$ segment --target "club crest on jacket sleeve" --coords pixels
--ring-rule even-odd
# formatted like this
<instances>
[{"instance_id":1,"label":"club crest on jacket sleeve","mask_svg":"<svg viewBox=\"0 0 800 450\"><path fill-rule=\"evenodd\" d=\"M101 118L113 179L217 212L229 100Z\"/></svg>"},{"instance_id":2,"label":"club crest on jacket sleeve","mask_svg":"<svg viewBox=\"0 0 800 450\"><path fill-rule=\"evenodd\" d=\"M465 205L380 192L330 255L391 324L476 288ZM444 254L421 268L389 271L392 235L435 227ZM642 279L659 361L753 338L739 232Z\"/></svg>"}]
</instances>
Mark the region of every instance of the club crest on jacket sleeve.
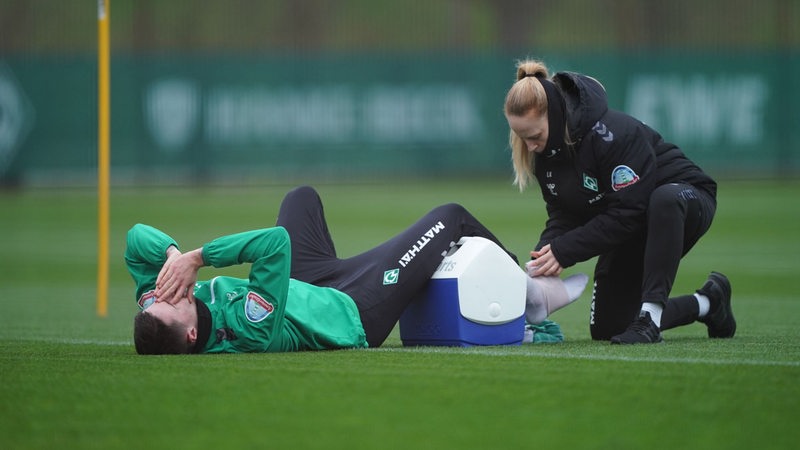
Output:
<instances>
[{"instance_id":1,"label":"club crest on jacket sleeve","mask_svg":"<svg viewBox=\"0 0 800 450\"><path fill-rule=\"evenodd\" d=\"M141 310L145 310L154 303L156 299L154 290L149 290L140 296L137 302Z\"/></svg>"},{"instance_id":2,"label":"club crest on jacket sleeve","mask_svg":"<svg viewBox=\"0 0 800 450\"><path fill-rule=\"evenodd\" d=\"M613 169L611 177L613 191L618 191L639 181L639 176L629 167L625 165L619 165Z\"/></svg>"},{"instance_id":3,"label":"club crest on jacket sleeve","mask_svg":"<svg viewBox=\"0 0 800 450\"><path fill-rule=\"evenodd\" d=\"M256 323L265 320L274 310L274 306L255 292L249 291L247 294L244 306L245 315L248 321Z\"/></svg>"}]
</instances>

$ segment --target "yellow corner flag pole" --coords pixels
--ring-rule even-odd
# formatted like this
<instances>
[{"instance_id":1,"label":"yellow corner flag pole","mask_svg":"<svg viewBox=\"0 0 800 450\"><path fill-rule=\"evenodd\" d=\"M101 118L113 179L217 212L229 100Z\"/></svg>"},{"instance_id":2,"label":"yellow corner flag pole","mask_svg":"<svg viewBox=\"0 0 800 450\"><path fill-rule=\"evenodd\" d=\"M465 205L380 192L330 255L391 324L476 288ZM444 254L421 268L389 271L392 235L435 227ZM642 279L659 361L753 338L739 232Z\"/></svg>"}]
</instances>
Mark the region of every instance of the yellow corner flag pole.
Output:
<instances>
[{"instance_id":1,"label":"yellow corner flag pole","mask_svg":"<svg viewBox=\"0 0 800 450\"><path fill-rule=\"evenodd\" d=\"M109 17L109 0L98 0L98 200L98 269L97 292L97 314L102 317L107 317L109 265L109 222L110 210L109 206L110 174L110 68Z\"/></svg>"}]
</instances>

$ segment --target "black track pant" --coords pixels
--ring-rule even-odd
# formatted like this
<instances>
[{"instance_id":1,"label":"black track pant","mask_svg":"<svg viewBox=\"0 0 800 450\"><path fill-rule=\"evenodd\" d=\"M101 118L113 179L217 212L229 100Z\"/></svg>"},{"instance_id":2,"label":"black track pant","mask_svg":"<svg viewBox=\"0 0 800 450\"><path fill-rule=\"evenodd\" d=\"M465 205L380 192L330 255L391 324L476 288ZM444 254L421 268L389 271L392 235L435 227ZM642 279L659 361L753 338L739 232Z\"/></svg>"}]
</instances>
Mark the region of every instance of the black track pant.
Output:
<instances>
[{"instance_id":1,"label":"black track pant","mask_svg":"<svg viewBox=\"0 0 800 450\"><path fill-rule=\"evenodd\" d=\"M680 260L697 242L710 227L716 208L716 198L707 192L689 185L673 183L657 187L651 195L648 211L646 232L598 258L594 276L595 281L590 322L591 335L593 339L606 340L624 331L637 316L644 301L665 304L661 327L662 331L697 320L698 310L696 301L691 294L667 300L676 276Z\"/></svg>"},{"instance_id":2,"label":"black track pant","mask_svg":"<svg viewBox=\"0 0 800 450\"><path fill-rule=\"evenodd\" d=\"M399 234L374 248L351 258L338 258L326 222L321 200L313 188L305 186L290 191L283 200L276 225L285 227L290 237L292 250L291 277L314 285L335 288L348 294L356 302L370 347L379 347L392 330L407 306L426 285L451 246L464 236L479 236L489 239L502 246L496 237L465 209L456 203L437 207ZM516 256L509 254L517 263Z\"/></svg>"}]
</instances>

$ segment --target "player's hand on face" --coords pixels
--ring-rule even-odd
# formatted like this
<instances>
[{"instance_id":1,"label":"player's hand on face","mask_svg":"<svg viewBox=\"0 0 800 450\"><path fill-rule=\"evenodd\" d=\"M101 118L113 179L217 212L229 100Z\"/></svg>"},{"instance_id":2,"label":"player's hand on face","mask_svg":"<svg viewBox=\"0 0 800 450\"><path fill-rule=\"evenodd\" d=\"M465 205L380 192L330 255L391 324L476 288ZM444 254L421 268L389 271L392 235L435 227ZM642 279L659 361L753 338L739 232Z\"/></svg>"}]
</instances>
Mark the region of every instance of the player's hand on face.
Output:
<instances>
[{"instance_id":1,"label":"player's hand on face","mask_svg":"<svg viewBox=\"0 0 800 450\"><path fill-rule=\"evenodd\" d=\"M551 250L550 244L547 244L537 251L533 251L529 254L535 259L525 264L526 268L530 276L555 276L560 275L563 270L563 268Z\"/></svg>"},{"instance_id":2,"label":"player's hand on face","mask_svg":"<svg viewBox=\"0 0 800 450\"><path fill-rule=\"evenodd\" d=\"M166 302L172 304L179 302L182 298L186 297L191 304L194 300L193 289L197 279L197 273L202 263L202 256L200 265L197 263L198 251L194 251L183 254L175 248L171 247L167 254L167 258L156 280L156 290L155 294L157 302Z\"/></svg>"}]
</instances>

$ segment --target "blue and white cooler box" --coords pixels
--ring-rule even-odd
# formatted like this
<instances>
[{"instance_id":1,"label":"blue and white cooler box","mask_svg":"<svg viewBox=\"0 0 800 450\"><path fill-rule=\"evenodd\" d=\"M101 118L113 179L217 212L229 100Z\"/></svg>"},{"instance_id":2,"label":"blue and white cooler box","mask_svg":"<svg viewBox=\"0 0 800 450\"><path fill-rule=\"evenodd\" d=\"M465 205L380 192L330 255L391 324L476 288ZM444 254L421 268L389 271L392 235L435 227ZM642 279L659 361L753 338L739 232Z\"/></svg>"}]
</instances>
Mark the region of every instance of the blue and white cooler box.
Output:
<instances>
[{"instance_id":1,"label":"blue and white cooler box","mask_svg":"<svg viewBox=\"0 0 800 450\"><path fill-rule=\"evenodd\" d=\"M463 347L483 345L519 345L523 341L525 322L526 274L500 247L490 240L480 237L464 237L450 250L432 277L428 286L409 306L400 319L401 340L405 346L459 346Z\"/></svg>"}]
</instances>

